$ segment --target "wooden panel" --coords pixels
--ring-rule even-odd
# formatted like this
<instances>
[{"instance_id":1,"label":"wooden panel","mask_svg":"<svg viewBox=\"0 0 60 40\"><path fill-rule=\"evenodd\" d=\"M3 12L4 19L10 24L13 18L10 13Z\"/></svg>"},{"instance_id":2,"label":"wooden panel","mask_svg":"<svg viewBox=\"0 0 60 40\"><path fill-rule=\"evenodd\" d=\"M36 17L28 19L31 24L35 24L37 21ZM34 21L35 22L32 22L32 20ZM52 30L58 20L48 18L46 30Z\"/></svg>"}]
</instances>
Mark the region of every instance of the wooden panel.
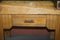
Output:
<instances>
[{"instance_id":1,"label":"wooden panel","mask_svg":"<svg viewBox=\"0 0 60 40\"><path fill-rule=\"evenodd\" d=\"M55 36L55 40L60 40L60 15L57 16L57 22L58 20L56 27Z\"/></svg>"},{"instance_id":2,"label":"wooden panel","mask_svg":"<svg viewBox=\"0 0 60 40\"><path fill-rule=\"evenodd\" d=\"M47 15L47 27L50 29L55 29L57 24L57 15Z\"/></svg>"},{"instance_id":3,"label":"wooden panel","mask_svg":"<svg viewBox=\"0 0 60 40\"><path fill-rule=\"evenodd\" d=\"M46 16L45 15L14 15L12 16L13 17L13 26L44 26L45 27L46 24ZM32 20L33 22L29 22L30 21ZM25 20L26 22L24 22ZM26 20L28 20L26 21ZM28 21L28 22L27 22Z\"/></svg>"},{"instance_id":4,"label":"wooden panel","mask_svg":"<svg viewBox=\"0 0 60 40\"><path fill-rule=\"evenodd\" d=\"M2 15L0 15L0 40L4 40L3 31L2 20Z\"/></svg>"},{"instance_id":5,"label":"wooden panel","mask_svg":"<svg viewBox=\"0 0 60 40\"><path fill-rule=\"evenodd\" d=\"M5 15L1 16L3 17L3 28L8 29L10 29L12 26L12 22L11 15Z\"/></svg>"}]
</instances>

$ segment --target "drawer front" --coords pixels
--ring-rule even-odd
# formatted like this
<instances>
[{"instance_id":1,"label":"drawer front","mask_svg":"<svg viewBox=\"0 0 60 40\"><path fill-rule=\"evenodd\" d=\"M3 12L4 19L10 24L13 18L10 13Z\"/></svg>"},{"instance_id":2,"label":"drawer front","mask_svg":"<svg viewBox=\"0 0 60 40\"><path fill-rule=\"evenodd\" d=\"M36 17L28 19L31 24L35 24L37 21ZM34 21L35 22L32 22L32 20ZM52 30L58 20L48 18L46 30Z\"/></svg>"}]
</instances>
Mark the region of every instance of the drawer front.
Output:
<instances>
[{"instance_id":1,"label":"drawer front","mask_svg":"<svg viewBox=\"0 0 60 40\"><path fill-rule=\"evenodd\" d=\"M44 15L12 15L13 19L13 26L45 26L46 24L46 16Z\"/></svg>"}]
</instances>

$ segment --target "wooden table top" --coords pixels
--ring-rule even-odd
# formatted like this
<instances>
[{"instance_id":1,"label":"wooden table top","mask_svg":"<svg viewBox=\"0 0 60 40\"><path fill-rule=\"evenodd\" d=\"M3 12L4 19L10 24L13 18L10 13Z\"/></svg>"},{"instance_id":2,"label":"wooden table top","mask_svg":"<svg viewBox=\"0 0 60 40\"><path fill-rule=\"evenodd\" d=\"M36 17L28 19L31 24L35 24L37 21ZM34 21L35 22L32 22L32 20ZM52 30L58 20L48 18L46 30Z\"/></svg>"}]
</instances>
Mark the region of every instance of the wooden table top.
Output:
<instances>
[{"instance_id":1,"label":"wooden table top","mask_svg":"<svg viewBox=\"0 0 60 40\"><path fill-rule=\"evenodd\" d=\"M2 8L0 15L1 14L60 14L60 10L59 10L54 7L54 3L50 1L19 1L13 2L15 1L10 1L6 2L8 1L2 1L4 2L0 3L0 5Z\"/></svg>"}]
</instances>

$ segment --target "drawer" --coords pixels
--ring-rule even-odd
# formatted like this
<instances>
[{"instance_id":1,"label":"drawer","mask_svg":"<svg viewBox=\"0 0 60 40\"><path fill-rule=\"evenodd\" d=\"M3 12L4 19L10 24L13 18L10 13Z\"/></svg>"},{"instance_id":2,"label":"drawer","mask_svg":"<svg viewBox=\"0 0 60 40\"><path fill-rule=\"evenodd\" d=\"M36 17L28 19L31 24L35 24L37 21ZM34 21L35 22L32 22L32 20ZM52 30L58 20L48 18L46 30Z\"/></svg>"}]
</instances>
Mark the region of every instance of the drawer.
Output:
<instances>
[{"instance_id":1,"label":"drawer","mask_svg":"<svg viewBox=\"0 0 60 40\"><path fill-rule=\"evenodd\" d=\"M46 16L44 15L12 15L13 19L13 26L46 26Z\"/></svg>"}]
</instances>

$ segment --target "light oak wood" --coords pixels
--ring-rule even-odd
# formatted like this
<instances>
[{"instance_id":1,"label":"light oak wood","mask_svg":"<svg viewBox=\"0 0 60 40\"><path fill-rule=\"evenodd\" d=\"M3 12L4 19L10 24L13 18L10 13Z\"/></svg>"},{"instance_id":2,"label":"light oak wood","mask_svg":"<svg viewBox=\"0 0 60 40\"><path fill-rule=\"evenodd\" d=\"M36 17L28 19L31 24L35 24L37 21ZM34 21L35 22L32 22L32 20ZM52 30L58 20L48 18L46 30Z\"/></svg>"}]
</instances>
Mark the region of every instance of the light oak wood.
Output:
<instances>
[{"instance_id":1,"label":"light oak wood","mask_svg":"<svg viewBox=\"0 0 60 40\"><path fill-rule=\"evenodd\" d=\"M58 15L57 18L57 23L55 33L55 40L60 40L60 15Z\"/></svg>"},{"instance_id":2,"label":"light oak wood","mask_svg":"<svg viewBox=\"0 0 60 40\"><path fill-rule=\"evenodd\" d=\"M54 29L55 30L56 29L57 21L57 15L47 15L47 24L46 24L48 29Z\"/></svg>"},{"instance_id":3,"label":"light oak wood","mask_svg":"<svg viewBox=\"0 0 60 40\"><path fill-rule=\"evenodd\" d=\"M12 26L20 26L20 25L24 25L24 26L28 24L29 27L31 25L31 26L34 26L35 25L36 26L36 25L39 25L39 26L43 25L48 28L47 28L52 30L52 29L55 30L55 40L60 40L60 10L58 10L54 8L53 3L50 4L50 2L47 5L46 4L44 5L43 4L47 2L41 2L41 4L40 4L40 2L38 2L36 3L36 2L32 2L31 4L28 5L27 3L22 3L20 5L14 5L14 4L5 4L3 3L3 4L0 4L1 7L3 9L0 11L0 40L4 40L3 29L9 29L12 28ZM30 19L33 19L34 23L31 24L31 23L24 23L24 22L26 19L30 20ZM24 15L24 14L26 14ZM32 15L32 14L34 14ZM24 4L25 4L25 5ZM42 4L42 5L41 5ZM49 5L48 5L49 4ZM57 14L57 15L56 15ZM40 24L40 25L39 24Z\"/></svg>"},{"instance_id":4,"label":"light oak wood","mask_svg":"<svg viewBox=\"0 0 60 40\"><path fill-rule=\"evenodd\" d=\"M6 29L10 29L12 26L12 20L11 15L2 15L2 19L3 23L2 21L3 25L3 28Z\"/></svg>"},{"instance_id":5,"label":"light oak wood","mask_svg":"<svg viewBox=\"0 0 60 40\"><path fill-rule=\"evenodd\" d=\"M55 8L53 3L52 2L48 2L44 1L46 2L29 2L31 3L27 2L21 2L18 6L18 3L14 3L14 2L10 4L9 5L9 1L8 4L4 3L6 4L3 3L1 4L2 8L2 10L0 14L60 14L60 10L58 10Z\"/></svg>"},{"instance_id":6,"label":"light oak wood","mask_svg":"<svg viewBox=\"0 0 60 40\"><path fill-rule=\"evenodd\" d=\"M2 21L2 15L0 15L0 40L4 40L3 30Z\"/></svg>"},{"instance_id":7,"label":"light oak wood","mask_svg":"<svg viewBox=\"0 0 60 40\"><path fill-rule=\"evenodd\" d=\"M49 29L54 29L55 30L56 29L57 21L57 15L4 15L2 16L3 18L3 28L5 29L9 29L13 27L11 26L40 26L47 27ZM33 20L35 22L33 23L24 23L25 20Z\"/></svg>"},{"instance_id":8,"label":"light oak wood","mask_svg":"<svg viewBox=\"0 0 60 40\"><path fill-rule=\"evenodd\" d=\"M32 23L32 24L31 23L28 23L29 25L28 26L32 25L31 26L34 26L35 25L36 26L36 24L40 24L39 26L42 24L43 25L46 26L48 29L51 29L51 30L54 29L55 30L55 40L57 40L57 39L60 40L59 38L60 32L59 32L60 30L59 29L60 29L59 25L60 26L60 21L59 20L60 20L59 18L60 18L60 16L57 15L0 15L1 24L0 25L2 27L0 28L1 30L0 30L1 36L0 37L2 37L2 38L0 38L1 40L3 40L4 36L3 36L3 29L9 29L12 28L12 26L21 26L21 25L24 25L25 26L27 25L27 23L24 23L24 20L29 19L30 20L31 19L35 20L35 23ZM35 24L35 23L37 23ZM22 20L23 20L23 21ZM38 26L38 25L37 25Z\"/></svg>"},{"instance_id":9,"label":"light oak wood","mask_svg":"<svg viewBox=\"0 0 60 40\"><path fill-rule=\"evenodd\" d=\"M42 27L40 26L45 27L46 25L46 16L44 15L12 15L13 21L13 26L39 26ZM27 23L23 22L26 21L27 19L27 21L32 20L34 22L30 23L29 22Z\"/></svg>"}]
</instances>

